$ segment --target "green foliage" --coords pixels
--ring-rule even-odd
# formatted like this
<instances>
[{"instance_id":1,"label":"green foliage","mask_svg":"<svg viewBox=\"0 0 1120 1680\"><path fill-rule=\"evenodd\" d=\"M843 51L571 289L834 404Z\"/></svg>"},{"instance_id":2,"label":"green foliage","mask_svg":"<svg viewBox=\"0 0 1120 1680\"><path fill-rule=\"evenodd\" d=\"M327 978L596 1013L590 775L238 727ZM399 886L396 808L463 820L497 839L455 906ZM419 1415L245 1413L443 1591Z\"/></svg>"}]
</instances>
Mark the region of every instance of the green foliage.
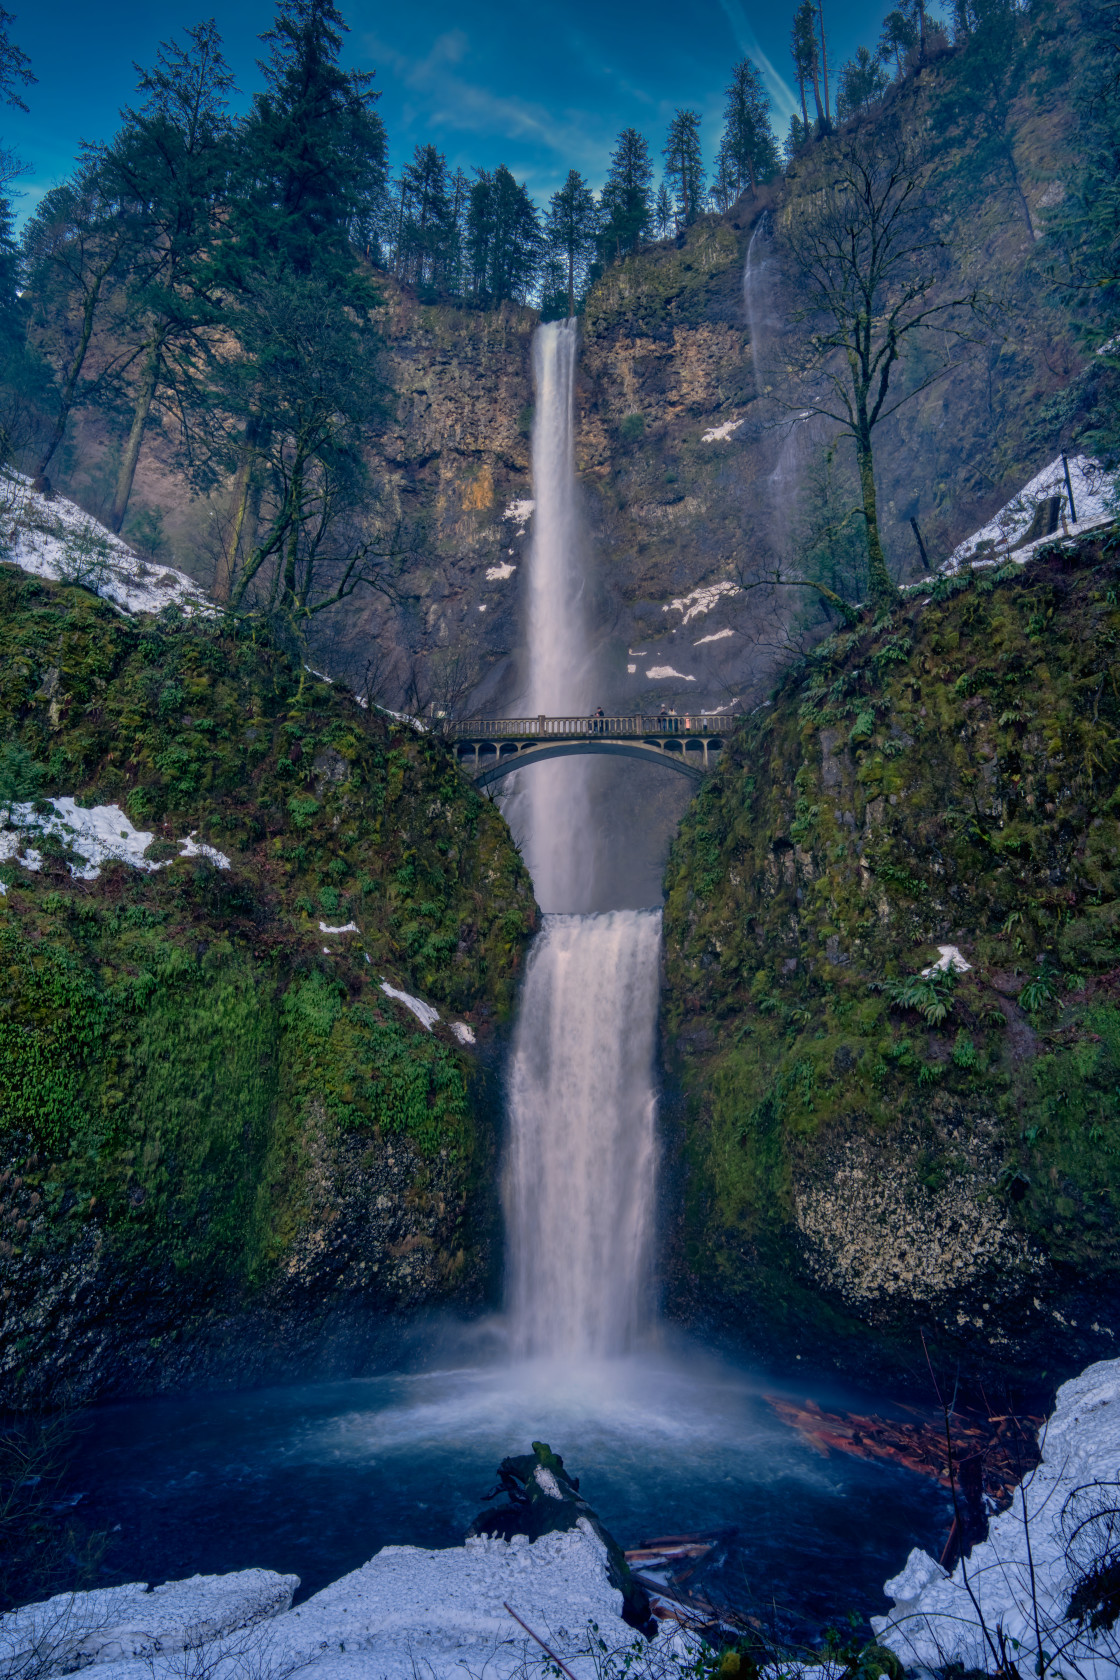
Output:
<instances>
[{"instance_id":1,"label":"green foliage","mask_svg":"<svg viewBox=\"0 0 1120 1680\"><path fill-rule=\"evenodd\" d=\"M930 1026L941 1026L953 1008L952 992L955 986L955 975L950 971L936 971L928 976L917 975L871 983L873 987L883 991L893 1007L900 1009L914 1009Z\"/></svg>"},{"instance_id":2,"label":"green foliage","mask_svg":"<svg viewBox=\"0 0 1120 1680\"><path fill-rule=\"evenodd\" d=\"M0 808L6 820L10 821L13 805L26 802L35 797L43 777L43 767L37 763L27 749L17 742L7 742L0 749Z\"/></svg>"}]
</instances>

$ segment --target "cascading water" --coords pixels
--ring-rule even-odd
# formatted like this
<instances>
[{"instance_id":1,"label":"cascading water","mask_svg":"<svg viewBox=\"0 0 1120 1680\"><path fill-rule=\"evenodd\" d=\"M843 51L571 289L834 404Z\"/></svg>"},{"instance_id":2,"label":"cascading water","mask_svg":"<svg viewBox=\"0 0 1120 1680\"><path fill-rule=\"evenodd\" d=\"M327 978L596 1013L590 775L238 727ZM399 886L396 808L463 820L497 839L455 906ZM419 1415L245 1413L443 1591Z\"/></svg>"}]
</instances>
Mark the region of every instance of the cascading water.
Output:
<instances>
[{"instance_id":1,"label":"cascading water","mask_svg":"<svg viewBox=\"0 0 1120 1680\"><path fill-rule=\"evenodd\" d=\"M522 799L527 857L546 920L530 959L514 1042L509 1087L510 1139L505 1188L510 1257L509 1304L512 1349L517 1356L587 1358L619 1354L632 1345L648 1306L655 1160L653 1060L659 962L660 912L617 910L602 914L571 914L592 900L596 865L587 758L545 762L528 771ZM573 402L578 326L571 322L542 325L534 340L536 411L533 436L534 532L530 563L528 633L529 711L554 715L590 711L591 643L574 473Z\"/></svg>"},{"instance_id":2,"label":"cascading water","mask_svg":"<svg viewBox=\"0 0 1120 1680\"><path fill-rule=\"evenodd\" d=\"M774 370L774 342L779 326L775 313L775 265L771 247L772 233L769 214L765 212L759 219L749 241L742 279L744 309L749 330L752 364L756 393L760 397L765 394L770 376Z\"/></svg>"}]
</instances>

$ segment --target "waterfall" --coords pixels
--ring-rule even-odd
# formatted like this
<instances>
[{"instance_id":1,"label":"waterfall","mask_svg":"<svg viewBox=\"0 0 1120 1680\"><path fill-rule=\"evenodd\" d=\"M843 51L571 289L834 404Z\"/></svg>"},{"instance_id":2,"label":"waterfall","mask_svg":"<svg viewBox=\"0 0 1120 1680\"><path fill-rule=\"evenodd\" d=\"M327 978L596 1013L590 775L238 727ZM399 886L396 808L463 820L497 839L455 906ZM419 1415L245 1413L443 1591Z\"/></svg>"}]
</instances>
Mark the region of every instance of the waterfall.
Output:
<instances>
[{"instance_id":1,"label":"waterfall","mask_svg":"<svg viewBox=\"0 0 1120 1680\"><path fill-rule=\"evenodd\" d=\"M648 1306L655 1155L653 1061L659 966L660 912L627 910L588 916L549 916L531 955L516 1034L510 1081L511 1138L507 1183L507 1216L511 1252L510 1309L516 1354L603 1357L630 1347Z\"/></svg>"},{"instance_id":2,"label":"waterfall","mask_svg":"<svg viewBox=\"0 0 1120 1680\"><path fill-rule=\"evenodd\" d=\"M526 857L546 919L529 959L512 1056L509 1083L509 1142L504 1183L509 1254L508 1301L512 1348L517 1355L580 1359L621 1353L631 1346L649 1305L655 1162L654 1038L659 974L660 911L621 910L579 915L594 902L596 822L592 804L589 757L576 757L537 764L518 776L517 806ZM536 401L533 435L534 526L528 578L528 713L555 715L589 712L594 705L592 635L574 465L574 386L578 340L577 322L543 324L534 337L533 361Z\"/></svg>"},{"instance_id":3,"label":"waterfall","mask_svg":"<svg viewBox=\"0 0 1120 1680\"><path fill-rule=\"evenodd\" d=\"M764 395L769 375L775 370L774 342L780 323L775 317L775 263L770 248L772 235L769 213L764 213L759 219L749 241L742 282L744 307L749 331L753 373L757 397Z\"/></svg>"}]
</instances>

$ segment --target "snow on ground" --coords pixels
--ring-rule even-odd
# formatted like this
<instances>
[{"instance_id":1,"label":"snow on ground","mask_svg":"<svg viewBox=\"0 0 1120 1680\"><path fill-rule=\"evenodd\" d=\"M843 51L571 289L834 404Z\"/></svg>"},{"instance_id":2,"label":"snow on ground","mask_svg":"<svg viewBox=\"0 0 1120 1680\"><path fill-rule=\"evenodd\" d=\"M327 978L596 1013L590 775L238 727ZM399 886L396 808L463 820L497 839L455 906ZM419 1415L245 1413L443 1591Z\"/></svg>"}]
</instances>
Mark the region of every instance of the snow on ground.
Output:
<instances>
[{"instance_id":1,"label":"snow on ground","mask_svg":"<svg viewBox=\"0 0 1120 1680\"><path fill-rule=\"evenodd\" d=\"M952 573L965 564L1000 564L1009 558L1024 564L1039 545L1065 535L1078 535L1110 522L1117 513L1115 478L1095 459L1082 455L1067 458L1077 520L1071 521L1064 465L1060 456L1032 478L987 524L959 545L940 569ZM1062 518L1057 532L1020 546L1039 504L1056 495L1062 498Z\"/></svg>"},{"instance_id":2,"label":"snow on ground","mask_svg":"<svg viewBox=\"0 0 1120 1680\"><path fill-rule=\"evenodd\" d=\"M645 674L648 679L667 679L672 678L692 682L697 679L693 676L678 672L673 667L667 665L663 666L655 666L648 669Z\"/></svg>"},{"instance_id":3,"label":"snow on ground","mask_svg":"<svg viewBox=\"0 0 1120 1680\"><path fill-rule=\"evenodd\" d=\"M972 965L968 963L955 945L938 945L939 957L937 961L921 971L922 978L928 978L939 972L952 972L961 973L968 972Z\"/></svg>"},{"instance_id":4,"label":"snow on ground","mask_svg":"<svg viewBox=\"0 0 1120 1680\"><path fill-rule=\"evenodd\" d=\"M535 501L530 499L513 500L507 505L503 517L515 523L518 535L522 536L535 508Z\"/></svg>"},{"instance_id":5,"label":"snow on ground","mask_svg":"<svg viewBox=\"0 0 1120 1680\"><path fill-rule=\"evenodd\" d=\"M330 926L321 920L319 924L320 931L332 935L338 935L361 932L358 925L352 921L346 924L337 926Z\"/></svg>"},{"instance_id":6,"label":"snow on ground","mask_svg":"<svg viewBox=\"0 0 1120 1680\"><path fill-rule=\"evenodd\" d=\"M219 1639L288 1612L299 1577L261 1569L250 1569L227 1575L199 1575L150 1590L143 1582L57 1597L0 1616L0 1667L6 1675L34 1674L43 1680L89 1666L146 1672L147 1664L128 1660L182 1652L185 1647Z\"/></svg>"},{"instance_id":7,"label":"snow on ground","mask_svg":"<svg viewBox=\"0 0 1120 1680\"><path fill-rule=\"evenodd\" d=\"M723 629L700 638L694 642L693 646L700 646L705 644L719 641L733 636L734 632L729 626Z\"/></svg>"},{"instance_id":8,"label":"snow on ground","mask_svg":"<svg viewBox=\"0 0 1120 1680\"><path fill-rule=\"evenodd\" d=\"M451 1022L449 1028L461 1045L473 1045L476 1041L476 1035L469 1024L461 1022Z\"/></svg>"},{"instance_id":9,"label":"snow on ground","mask_svg":"<svg viewBox=\"0 0 1120 1680\"><path fill-rule=\"evenodd\" d=\"M0 833L0 859L13 859L34 872L42 868L43 855L25 839L26 831L53 836L70 850L86 860L84 867L70 863L72 877L88 880L97 879L102 863L117 860L148 873L168 866L172 859L157 862L144 855L156 836L150 831L138 831L122 809L115 805L79 807L69 795L37 803L49 805L51 812L40 814L30 802L12 804L7 817L12 827ZM195 840L192 836L175 842L181 857L204 856L220 869L230 869L230 859L215 848Z\"/></svg>"},{"instance_id":10,"label":"snow on ground","mask_svg":"<svg viewBox=\"0 0 1120 1680\"><path fill-rule=\"evenodd\" d=\"M488 581L504 581L511 577L518 567L514 563L503 562L486 569L485 576Z\"/></svg>"},{"instance_id":11,"label":"snow on ground","mask_svg":"<svg viewBox=\"0 0 1120 1680\"><path fill-rule=\"evenodd\" d=\"M728 580L697 588L685 596L673 599L662 608L663 612L677 611L683 614L682 624L687 624L694 618L712 610L722 597L740 593L739 586Z\"/></svg>"},{"instance_id":12,"label":"snow on ground","mask_svg":"<svg viewBox=\"0 0 1120 1680\"><path fill-rule=\"evenodd\" d=\"M1116 1569L1120 1534L1120 1359L1096 1363L1059 1389L1055 1409L1044 1430L1042 1461L1016 1491L1011 1508L991 1520L989 1537L949 1575L925 1552L915 1548L900 1574L886 1583L885 1593L895 1601L891 1614L871 1620L878 1638L906 1663L932 1670L950 1662L991 1672L997 1667L1000 1629L1022 1673L1035 1672L1039 1642L1058 1659L1049 1672L1083 1676L1087 1680L1114 1680L1120 1673L1120 1629L1093 1631L1065 1620L1070 1599L1093 1557Z\"/></svg>"},{"instance_id":13,"label":"snow on ground","mask_svg":"<svg viewBox=\"0 0 1120 1680\"><path fill-rule=\"evenodd\" d=\"M593 1680L594 1664L584 1656L592 1622L610 1649L632 1645L636 1635L621 1619L622 1594L607 1581L607 1551L585 1518L576 1529L536 1540L477 1538L443 1552L393 1545L294 1609L288 1608L297 1578L260 1570L222 1577L197 1577L148 1592L140 1584L57 1600L0 1617L0 1656L30 1648L29 1634L64 1616L74 1631L85 1624L91 1634L60 1649L60 1661L34 1671L40 1678L95 1666L98 1680L180 1680L184 1672L281 1680L298 1672L309 1680L470 1680L506 1680L529 1669L543 1673L544 1655L509 1613L515 1610L572 1668L578 1680ZM248 1634L235 1632L250 1622L258 1623ZM195 1647L189 1660L182 1656L185 1645Z\"/></svg>"},{"instance_id":14,"label":"snow on ground","mask_svg":"<svg viewBox=\"0 0 1120 1680\"><path fill-rule=\"evenodd\" d=\"M713 427L703 433L701 441L706 443L725 440L729 439L745 422L741 419L736 421L728 421L717 427Z\"/></svg>"},{"instance_id":15,"label":"snow on ground","mask_svg":"<svg viewBox=\"0 0 1120 1680\"><path fill-rule=\"evenodd\" d=\"M32 490L23 475L13 475L0 482L0 537L8 551L5 557L29 573L64 583L80 583L123 611L157 613L170 604L176 604L187 613L213 614L216 610L196 582L179 570L142 560L122 540L68 499L54 494L49 498Z\"/></svg>"},{"instance_id":16,"label":"snow on ground","mask_svg":"<svg viewBox=\"0 0 1120 1680\"><path fill-rule=\"evenodd\" d=\"M385 995L397 999L419 1019L424 1027L430 1031L433 1024L440 1020L439 1012L432 1006L394 987L384 977L380 984L380 989Z\"/></svg>"}]
</instances>

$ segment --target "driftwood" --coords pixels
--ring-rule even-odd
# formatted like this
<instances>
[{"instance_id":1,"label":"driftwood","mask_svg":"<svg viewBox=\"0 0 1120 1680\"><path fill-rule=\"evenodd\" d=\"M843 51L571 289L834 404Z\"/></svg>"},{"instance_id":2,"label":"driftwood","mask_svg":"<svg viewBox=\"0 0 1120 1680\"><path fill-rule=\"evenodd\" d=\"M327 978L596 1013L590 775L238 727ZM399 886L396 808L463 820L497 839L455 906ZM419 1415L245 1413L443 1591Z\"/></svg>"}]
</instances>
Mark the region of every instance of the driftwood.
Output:
<instances>
[{"instance_id":1,"label":"driftwood","mask_svg":"<svg viewBox=\"0 0 1120 1680\"><path fill-rule=\"evenodd\" d=\"M948 1433L943 1413L912 1407L901 1408L910 1415L902 1420L869 1415L826 1412L810 1400L799 1403L773 1396L766 1397L774 1412L823 1455L835 1451L894 1464L932 1478L954 1494L955 1515L940 1561L949 1568L974 1544L986 1537L989 1516L1009 1508L1016 1485L1039 1462L1041 1417L991 1414L955 1408L950 1414Z\"/></svg>"}]
</instances>

